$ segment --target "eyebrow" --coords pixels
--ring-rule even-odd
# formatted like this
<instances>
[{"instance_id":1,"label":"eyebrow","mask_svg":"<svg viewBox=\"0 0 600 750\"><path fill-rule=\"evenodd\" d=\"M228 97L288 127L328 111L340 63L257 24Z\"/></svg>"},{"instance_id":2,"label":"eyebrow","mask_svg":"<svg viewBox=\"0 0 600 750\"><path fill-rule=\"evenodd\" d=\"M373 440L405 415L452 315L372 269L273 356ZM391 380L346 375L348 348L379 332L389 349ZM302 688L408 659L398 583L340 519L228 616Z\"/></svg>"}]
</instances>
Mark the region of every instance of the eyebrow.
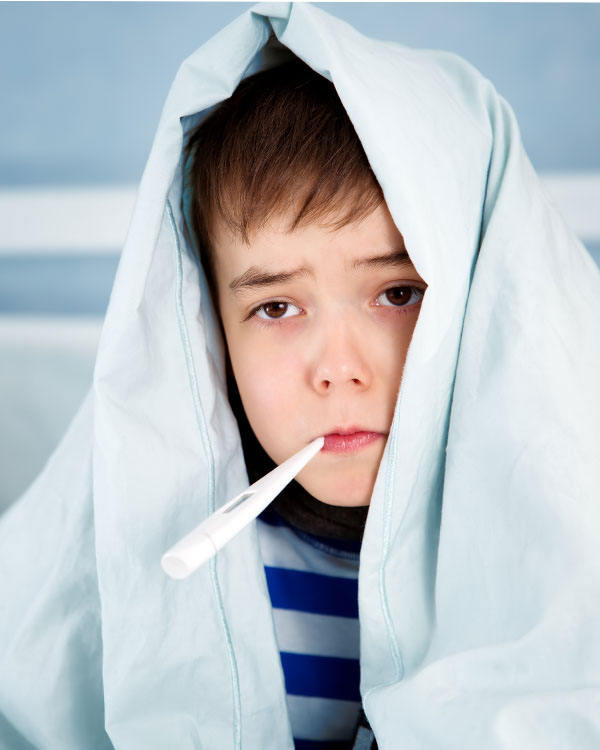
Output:
<instances>
[{"instance_id":1,"label":"eyebrow","mask_svg":"<svg viewBox=\"0 0 600 750\"><path fill-rule=\"evenodd\" d=\"M413 267L412 262L406 250L395 250L391 252L367 258L354 260L351 265L353 270L358 270L364 268L377 268L400 267Z\"/></svg>"},{"instance_id":2,"label":"eyebrow","mask_svg":"<svg viewBox=\"0 0 600 750\"><path fill-rule=\"evenodd\" d=\"M313 270L309 267L303 267L292 270L272 273L266 269L255 266L251 266L242 274L234 279L229 285L230 289L236 293L247 289L260 288L292 281L305 276L314 276ZM350 269L355 271L367 268L413 267L412 261L405 249L400 250L394 249L393 251L375 256L353 260L350 265Z\"/></svg>"}]
</instances>

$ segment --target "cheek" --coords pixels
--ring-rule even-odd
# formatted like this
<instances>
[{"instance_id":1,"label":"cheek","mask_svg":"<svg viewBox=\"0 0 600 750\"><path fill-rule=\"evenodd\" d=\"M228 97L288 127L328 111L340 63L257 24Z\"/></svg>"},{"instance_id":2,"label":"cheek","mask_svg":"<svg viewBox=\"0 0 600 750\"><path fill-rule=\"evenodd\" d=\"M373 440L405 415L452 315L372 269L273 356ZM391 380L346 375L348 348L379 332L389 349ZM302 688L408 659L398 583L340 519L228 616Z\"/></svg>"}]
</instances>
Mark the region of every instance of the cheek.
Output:
<instances>
[{"instance_id":1,"label":"cheek","mask_svg":"<svg viewBox=\"0 0 600 750\"><path fill-rule=\"evenodd\" d=\"M400 385L408 351L417 320L417 314L413 313L404 317L382 314L378 325L369 338L372 347L373 361L377 363L376 368L383 378L389 389L396 391Z\"/></svg>"},{"instance_id":2,"label":"cheek","mask_svg":"<svg viewBox=\"0 0 600 750\"><path fill-rule=\"evenodd\" d=\"M282 354L281 350L270 346L265 348L256 342L253 346L230 347L230 356L235 377L245 411L254 432L259 441L275 461L280 451L287 457L286 437L282 433L282 425L288 424L292 427L295 423L294 415L302 387L302 364L298 359L297 354Z\"/></svg>"},{"instance_id":3,"label":"cheek","mask_svg":"<svg viewBox=\"0 0 600 750\"><path fill-rule=\"evenodd\" d=\"M271 419L273 414L277 414L279 408L284 407L288 404L294 391L292 384L282 368L270 367L263 360L258 367L239 370L233 367L241 397L248 415L253 414L257 415L262 414L266 420Z\"/></svg>"}]
</instances>

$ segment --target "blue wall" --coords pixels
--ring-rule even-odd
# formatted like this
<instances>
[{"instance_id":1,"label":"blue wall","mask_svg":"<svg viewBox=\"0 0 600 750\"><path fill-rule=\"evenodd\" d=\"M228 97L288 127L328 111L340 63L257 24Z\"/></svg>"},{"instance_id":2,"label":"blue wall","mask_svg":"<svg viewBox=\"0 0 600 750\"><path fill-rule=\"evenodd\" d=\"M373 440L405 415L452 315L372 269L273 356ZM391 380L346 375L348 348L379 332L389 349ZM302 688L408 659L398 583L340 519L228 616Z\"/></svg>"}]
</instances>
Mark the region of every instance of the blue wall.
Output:
<instances>
[{"instance_id":1,"label":"blue wall","mask_svg":"<svg viewBox=\"0 0 600 750\"><path fill-rule=\"evenodd\" d=\"M0 185L137 182L140 177L166 94L180 62L204 41L250 6L245 3L25 3L0 3L0 88L3 103L0 121ZM514 107L521 126L524 142L535 166L541 170L577 170L600 169L600 95L600 5L568 3L316 3L368 34L416 46L448 49L461 54L487 75Z\"/></svg>"}]
</instances>

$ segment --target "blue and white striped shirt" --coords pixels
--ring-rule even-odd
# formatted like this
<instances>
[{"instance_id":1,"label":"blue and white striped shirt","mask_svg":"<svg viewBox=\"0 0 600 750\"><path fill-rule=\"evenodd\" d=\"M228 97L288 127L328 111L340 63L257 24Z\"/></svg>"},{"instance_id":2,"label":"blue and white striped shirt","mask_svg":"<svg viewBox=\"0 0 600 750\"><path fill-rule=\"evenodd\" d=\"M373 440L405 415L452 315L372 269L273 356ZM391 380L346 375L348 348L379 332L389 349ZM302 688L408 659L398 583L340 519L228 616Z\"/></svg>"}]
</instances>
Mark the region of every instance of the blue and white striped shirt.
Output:
<instances>
[{"instance_id":1,"label":"blue and white striped shirt","mask_svg":"<svg viewBox=\"0 0 600 750\"><path fill-rule=\"evenodd\" d=\"M275 628L285 680L288 708L296 750L347 750L355 731L360 705L359 682L359 629L357 592L360 543L320 537L305 533L291 526L270 508L258 518L259 539L273 611Z\"/></svg>"}]
</instances>

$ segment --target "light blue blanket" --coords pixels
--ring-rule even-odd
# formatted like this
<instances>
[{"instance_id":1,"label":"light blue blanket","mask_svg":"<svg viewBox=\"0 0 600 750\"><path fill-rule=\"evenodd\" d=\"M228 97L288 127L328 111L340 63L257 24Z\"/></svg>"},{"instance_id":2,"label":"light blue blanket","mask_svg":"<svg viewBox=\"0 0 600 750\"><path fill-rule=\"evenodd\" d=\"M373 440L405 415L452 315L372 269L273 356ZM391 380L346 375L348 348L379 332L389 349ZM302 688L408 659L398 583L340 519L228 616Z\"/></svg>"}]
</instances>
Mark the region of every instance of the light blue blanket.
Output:
<instances>
[{"instance_id":1,"label":"light blue blanket","mask_svg":"<svg viewBox=\"0 0 600 750\"><path fill-rule=\"evenodd\" d=\"M237 429L225 393L222 345L203 276L181 232L182 138L209 107L230 95L242 77L293 52L333 81L356 129L417 269L429 285L408 357L393 424L369 511L360 565L361 687L366 712L382 750L590 750L600 748L600 577L599 376L600 272L558 215L524 153L513 113L489 82L457 56L369 40L335 18L307 4L266 3L246 12L184 62L170 91L143 179L103 329L92 391L42 475L0 521L0 747L89 750L288 750L292 748L279 655L254 526L246 531L185 583L168 580L158 564L164 551L218 506L245 487L247 479Z\"/></svg>"}]
</instances>

